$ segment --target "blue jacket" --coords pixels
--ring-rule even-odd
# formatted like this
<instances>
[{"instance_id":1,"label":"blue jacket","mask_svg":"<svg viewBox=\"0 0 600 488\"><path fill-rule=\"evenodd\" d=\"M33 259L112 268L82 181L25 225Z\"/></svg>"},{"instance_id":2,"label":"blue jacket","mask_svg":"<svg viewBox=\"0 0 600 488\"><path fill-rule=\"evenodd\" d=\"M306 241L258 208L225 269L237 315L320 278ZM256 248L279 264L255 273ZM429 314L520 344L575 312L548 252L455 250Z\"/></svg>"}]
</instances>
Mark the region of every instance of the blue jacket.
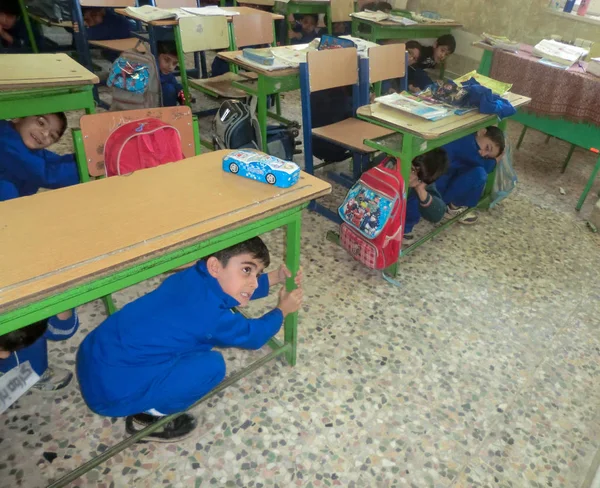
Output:
<instances>
[{"instance_id":1,"label":"blue jacket","mask_svg":"<svg viewBox=\"0 0 600 488\"><path fill-rule=\"evenodd\" d=\"M492 172L496 165L496 160L485 158L479 155L479 147L476 140L476 134L474 133L452 142L443 146L447 153L450 163L450 169L469 168L477 166L483 167L488 174Z\"/></svg>"},{"instance_id":2,"label":"blue jacket","mask_svg":"<svg viewBox=\"0 0 600 488\"><path fill-rule=\"evenodd\" d=\"M320 28L312 32L307 34L302 31L302 26L298 24L293 27L292 31L296 33L301 33L302 37L298 39L296 38L289 40L292 45L302 44L306 44L311 42L315 39L321 36Z\"/></svg>"},{"instance_id":3,"label":"blue jacket","mask_svg":"<svg viewBox=\"0 0 600 488\"><path fill-rule=\"evenodd\" d=\"M407 70L408 84L417 87L421 90L423 90L433 83L432 79L429 76L423 69L414 67L415 66L409 66Z\"/></svg>"},{"instance_id":4,"label":"blue jacket","mask_svg":"<svg viewBox=\"0 0 600 488\"><path fill-rule=\"evenodd\" d=\"M166 107L169 106L174 106L178 105L178 101L177 97L178 93L182 90L182 85L179 84L174 74L172 73L164 74L160 73L160 80L162 92L162 105Z\"/></svg>"},{"instance_id":5,"label":"blue jacket","mask_svg":"<svg viewBox=\"0 0 600 488\"><path fill-rule=\"evenodd\" d=\"M283 313L277 308L256 319L248 319L230 309L239 303L223 291L217 280L208 273L205 261L200 261L193 267L170 276L157 289L130 303L109 317L86 337L82 343L77 358L77 371L83 396L90 408L98 413L113 411L116 404L136 402L148 395L156 397L155 384L181 356L209 351L214 347L237 347L251 349L258 349L277 333L283 323ZM267 297L269 288L268 275L263 273L258 280L258 286L251 299ZM192 373L202 375L202 371Z\"/></svg>"},{"instance_id":6,"label":"blue jacket","mask_svg":"<svg viewBox=\"0 0 600 488\"><path fill-rule=\"evenodd\" d=\"M103 20L100 24L87 28L87 38L91 41L96 41L120 39L124 39L132 37L131 32L136 23L125 17L116 13L111 9L107 9Z\"/></svg>"},{"instance_id":7,"label":"blue jacket","mask_svg":"<svg viewBox=\"0 0 600 488\"><path fill-rule=\"evenodd\" d=\"M61 156L45 149L35 150L28 149L23 142L21 137L9 121L0 121L0 201L35 194L40 187L52 189L73 185L79 183L79 177L73 154Z\"/></svg>"},{"instance_id":8,"label":"blue jacket","mask_svg":"<svg viewBox=\"0 0 600 488\"><path fill-rule=\"evenodd\" d=\"M41 376L48 367L47 344L47 340L60 341L68 339L74 335L79 326L79 321L77 313L74 310L73 317L62 321L55 316L48 319L48 326L45 334L30 346L13 353L9 358L0 360L0 373L5 373L17 366L17 365L26 361L30 361L31 366L37 374Z\"/></svg>"},{"instance_id":9,"label":"blue jacket","mask_svg":"<svg viewBox=\"0 0 600 488\"><path fill-rule=\"evenodd\" d=\"M485 114L496 114L500 119L514 115L516 110L509 101L492 92L489 88L483 86L473 78L472 78L461 84L469 91L469 105L478 107L480 113Z\"/></svg>"}]
</instances>

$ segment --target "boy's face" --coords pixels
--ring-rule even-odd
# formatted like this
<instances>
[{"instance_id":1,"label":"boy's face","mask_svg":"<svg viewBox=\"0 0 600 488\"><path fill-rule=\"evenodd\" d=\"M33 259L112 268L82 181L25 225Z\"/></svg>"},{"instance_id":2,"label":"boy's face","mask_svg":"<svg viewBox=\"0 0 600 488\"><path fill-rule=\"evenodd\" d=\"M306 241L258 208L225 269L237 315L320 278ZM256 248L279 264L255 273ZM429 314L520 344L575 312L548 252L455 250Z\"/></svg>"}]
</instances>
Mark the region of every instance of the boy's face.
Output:
<instances>
[{"instance_id":1,"label":"boy's face","mask_svg":"<svg viewBox=\"0 0 600 488\"><path fill-rule=\"evenodd\" d=\"M102 23L105 15L105 9L101 8L93 8L86 10L83 14L83 18L85 26L89 28L98 25Z\"/></svg>"},{"instance_id":2,"label":"boy's face","mask_svg":"<svg viewBox=\"0 0 600 488\"><path fill-rule=\"evenodd\" d=\"M408 50L407 48L408 56L408 62L409 66L411 66L415 64L418 60L420 56L420 50L417 48L409 48Z\"/></svg>"},{"instance_id":3,"label":"boy's face","mask_svg":"<svg viewBox=\"0 0 600 488\"><path fill-rule=\"evenodd\" d=\"M169 74L174 72L178 64L178 60L177 56L170 54L159 54L159 69L162 74Z\"/></svg>"},{"instance_id":4,"label":"boy's face","mask_svg":"<svg viewBox=\"0 0 600 488\"><path fill-rule=\"evenodd\" d=\"M500 154L500 147L488 137L483 133L479 132L476 139L479 147L479 153L481 157L488 159L496 159Z\"/></svg>"},{"instance_id":5,"label":"boy's face","mask_svg":"<svg viewBox=\"0 0 600 488\"><path fill-rule=\"evenodd\" d=\"M209 272L219 283L223 291L238 301L241 306L246 306L249 302L254 292L258 286L258 278L264 269L264 263L251 255L246 253L231 257L225 267L216 257L210 257L207 261L207 268Z\"/></svg>"},{"instance_id":6,"label":"boy's face","mask_svg":"<svg viewBox=\"0 0 600 488\"><path fill-rule=\"evenodd\" d=\"M17 16L16 15L0 12L0 28L4 30L9 30L13 28L17 20Z\"/></svg>"},{"instance_id":7,"label":"boy's face","mask_svg":"<svg viewBox=\"0 0 600 488\"><path fill-rule=\"evenodd\" d=\"M452 54L450 49L448 46L442 45L438 46L436 41L436 43L434 43L434 59L436 63L440 63L447 59L450 55L451 54Z\"/></svg>"},{"instance_id":8,"label":"boy's face","mask_svg":"<svg viewBox=\"0 0 600 488\"><path fill-rule=\"evenodd\" d=\"M307 34L312 32L314 31L316 27L316 23L314 18L310 16L304 16L301 21L302 31Z\"/></svg>"},{"instance_id":9,"label":"boy's face","mask_svg":"<svg viewBox=\"0 0 600 488\"><path fill-rule=\"evenodd\" d=\"M63 128L63 124L60 118L52 113L40 116L31 116L13 120L14 127L21 137L26 147L31 150L43 149L55 143L59 140Z\"/></svg>"}]
</instances>

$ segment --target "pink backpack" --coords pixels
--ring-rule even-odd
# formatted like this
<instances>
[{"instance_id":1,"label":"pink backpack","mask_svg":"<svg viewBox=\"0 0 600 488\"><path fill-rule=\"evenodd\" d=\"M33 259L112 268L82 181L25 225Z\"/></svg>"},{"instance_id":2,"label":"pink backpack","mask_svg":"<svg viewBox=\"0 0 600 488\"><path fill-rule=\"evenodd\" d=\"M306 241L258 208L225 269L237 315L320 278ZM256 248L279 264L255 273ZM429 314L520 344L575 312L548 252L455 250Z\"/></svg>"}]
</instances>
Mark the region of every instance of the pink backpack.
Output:
<instances>
[{"instance_id":1,"label":"pink backpack","mask_svg":"<svg viewBox=\"0 0 600 488\"><path fill-rule=\"evenodd\" d=\"M400 160L395 161L396 168L388 168L387 164L394 160L388 157L379 165L365 172L348 193L339 211L342 222L340 232L340 244L357 260L372 269L383 269L393 264L398 260L403 235L406 203L404 183L400 170Z\"/></svg>"},{"instance_id":2,"label":"pink backpack","mask_svg":"<svg viewBox=\"0 0 600 488\"><path fill-rule=\"evenodd\" d=\"M109 136L104 147L104 153L105 173L107 177L126 174L139 170L185 159L181 146L181 138L177 129L155 118L147 118L126 123L113 131Z\"/></svg>"}]
</instances>

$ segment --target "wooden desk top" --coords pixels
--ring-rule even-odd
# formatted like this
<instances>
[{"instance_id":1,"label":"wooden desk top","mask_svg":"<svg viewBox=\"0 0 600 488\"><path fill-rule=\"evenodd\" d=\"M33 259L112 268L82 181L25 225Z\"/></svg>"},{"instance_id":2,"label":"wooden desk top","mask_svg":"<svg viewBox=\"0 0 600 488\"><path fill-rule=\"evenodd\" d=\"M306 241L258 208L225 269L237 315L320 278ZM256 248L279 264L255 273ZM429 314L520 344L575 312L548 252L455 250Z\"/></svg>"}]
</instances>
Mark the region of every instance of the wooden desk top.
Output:
<instances>
[{"instance_id":1,"label":"wooden desk top","mask_svg":"<svg viewBox=\"0 0 600 488\"><path fill-rule=\"evenodd\" d=\"M239 15L249 15L261 13L272 17L272 20L279 20L284 19L283 15L273 13L247 7L240 6L236 7L220 7L221 9L239 13ZM155 26L172 26L178 24L178 19L162 20L146 22L129 13L123 8L119 8L114 11L119 14L138 21ZM232 22L233 15L227 17L228 22Z\"/></svg>"},{"instance_id":2,"label":"wooden desk top","mask_svg":"<svg viewBox=\"0 0 600 488\"><path fill-rule=\"evenodd\" d=\"M223 51L218 53L218 56L228 62L230 62L248 71L257 73L271 77L278 77L299 75L299 68L293 68L293 67L275 70L269 70L260 68L255 64L251 64L242 59L236 57L242 55L242 50L238 51Z\"/></svg>"},{"instance_id":3,"label":"wooden desk top","mask_svg":"<svg viewBox=\"0 0 600 488\"><path fill-rule=\"evenodd\" d=\"M0 203L0 313L8 311L151 259L265 218L331 192L331 184L303 172L297 184L286 190L224 172L221 167L223 156L232 151L224 150L209 153L125 176L107 178Z\"/></svg>"},{"instance_id":4,"label":"wooden desk top","mask_svg":"<svg viewBox=\"0 0 600 488\"><path fill-rule=\"evenodd\" d=\"M0 91L9 91L51 87L57 87L98 84L98 77L64 53L54 54L5 54L1 55L0 86Z\"/></svg>"},{"instance_id":5,"label":"wooden desk top","mask_svg":"<svg viewBox=\"0 0 600 488\"><path fill-rule=\"evenodd\" d=\"M490 119L490 123L497 121L497 116L492 114L482 114L478 112L472 112L461 115L451 115L436 121L429 121L423 118L392 108L382 105L379 103L375 103L358 108L357 114L368 119L377 120L398 128L402 132L413 134L423 139L436 139L447 135L452 132L473 126L488 118ZM532 100L528 97L509 93L504 97L516 108L527 104Z\"/></svg>"}]
</instances>

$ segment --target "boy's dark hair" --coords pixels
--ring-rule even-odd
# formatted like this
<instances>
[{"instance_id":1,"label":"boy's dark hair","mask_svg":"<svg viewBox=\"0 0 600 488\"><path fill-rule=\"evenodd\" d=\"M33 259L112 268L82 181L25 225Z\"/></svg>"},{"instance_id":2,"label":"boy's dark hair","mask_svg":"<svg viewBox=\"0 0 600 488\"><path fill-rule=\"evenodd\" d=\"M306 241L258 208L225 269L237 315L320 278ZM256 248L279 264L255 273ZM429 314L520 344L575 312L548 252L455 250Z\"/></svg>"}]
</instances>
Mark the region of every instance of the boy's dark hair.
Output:
<instances>
[{"instance_id":1,"label":"boy's dark hair","mask_svg":"<svg viewBox=\"0 0 600 488\"><path fill-rule=\"evenodd\" d=\"M311 18L314 20L316 26L318 23L319 18L318 14L303 14L301 18L300 17L300 21L304 18L306 17Z\"/></svg>"},{"instance_id":2,"label":"boy's dark hair","mask_svg":"<svg viewBox=\"0 0 600 488\"><path fill-rule=\"evenodd\" d=\"M417 169L419 177L424 183L429 184L434 182L447 171L449 164L447 153L444 148L436 148L413 159L412 166Z\"/></svg>"},{"instance_id":3,"label":"boy's dark hair","mask_svg":"<svg viewBox=\"0 0 600 488\"><path fill-rule=\"evenodd\" d=\"M216 257L223 266L227 266L230 259L241 254L249 254L254 258L259 260L263 263L265 268L270 265L270 255L268 249L260 237L255 237L216 252L205 258Z\"/></svg>"},{"instance_id":4,"label":"boy's dark hair","mask_svg":"<svg viewBox=\"0 0 600 488\"><path fill-rule=\"evenodd\" d=\"M47 319L43 320L5 334L0 336L0 350L7 352L14 352L29 346L31 345L44 334L47 328Z\"/></svg>"},{"instance_id":5,"label":"boy's dark hair","mask_svg":"<svg viewBox=\"0 0 600 488\"><path fill-rule=\"evenodd\" d=\"M104 10L104 7L81 7L82 14L84 14L87 12L98 12Z\"/></svg>"},{"instance_id":6,"label":"boy's dark hair","mask_svg":"<svg viewBox=\"0 0 600 488\"><path fill-rule=\"evenodd\" d=\"M417 49L421 50L423 46L422 46L420 42L414 40L410 40L405 43L405 47L407 50L410 49Z\"/></svg>"},{"instance_id":7,"label":"boy's dark hair","mask_svg":"<svg viewBox=\"0 0 600 488\"><path fill-rule=\"evenodd\" d=\"M164 54L177 56L177 51L175 42L171 41L161 41L156 44L158 45L157 46L158 54Z\"/></svg>"},{"instance_id":8,"label":"boy's dark hair","mask_svg":"<svg viewBox=\"0 0 600 488\"><path fill-rule=\"evenodd\" d=\"M506 145L504 132L496 126L487 126L486 129L485 137L489 138L490 140L498 146L500 150L499 154L503 153L505 149L505 145Z\"/></svg>"},{"instance_id":9,"label":"boy's dark hair","mask_svg":"<svg viewBox=\"0 0 600 488\"><path fill-rule=\"evenodd\" d=\"M19 4L17 0L0 0L0 12L6 14L15 16L20 18L21 12Z\"/></svg>"},{"instance_id":10,"label":"boy's dark hair","mask_svg":"<svg viewBox=\"0 0 600 488\"><path fill-rule=\"evenodd\" d=\"M456 48L456 41L453 35L449 34L447 34L439 37L436 42L437 42L437 46L445 46L449 48L450 54L454 53Z\"/></svg>"},{"instance_id":11,"label":"boy's dark hair","mask_svg":"<svg viewBox=\"0 0 600 488\"><path fill-rule=\"evenodd\" d=\"M64 112L57 112L55 113L51 114L57 116L61 123L61 128L59 131L59 137L63 136L67 128L68 124L67 118Z\"/></svg>"},{"instance_id":12,"label":"boy's dark hair","mask_svg":"<svg viewBox=\"0 0 600 488\"><path fill-rule=\"evenodd\" d=\"M383 1L375 1L364 4L362 10L378 11L382 11L383 12L388 13L392 10L392 6L390 3Z\"/></svg>"}]
</instances>

